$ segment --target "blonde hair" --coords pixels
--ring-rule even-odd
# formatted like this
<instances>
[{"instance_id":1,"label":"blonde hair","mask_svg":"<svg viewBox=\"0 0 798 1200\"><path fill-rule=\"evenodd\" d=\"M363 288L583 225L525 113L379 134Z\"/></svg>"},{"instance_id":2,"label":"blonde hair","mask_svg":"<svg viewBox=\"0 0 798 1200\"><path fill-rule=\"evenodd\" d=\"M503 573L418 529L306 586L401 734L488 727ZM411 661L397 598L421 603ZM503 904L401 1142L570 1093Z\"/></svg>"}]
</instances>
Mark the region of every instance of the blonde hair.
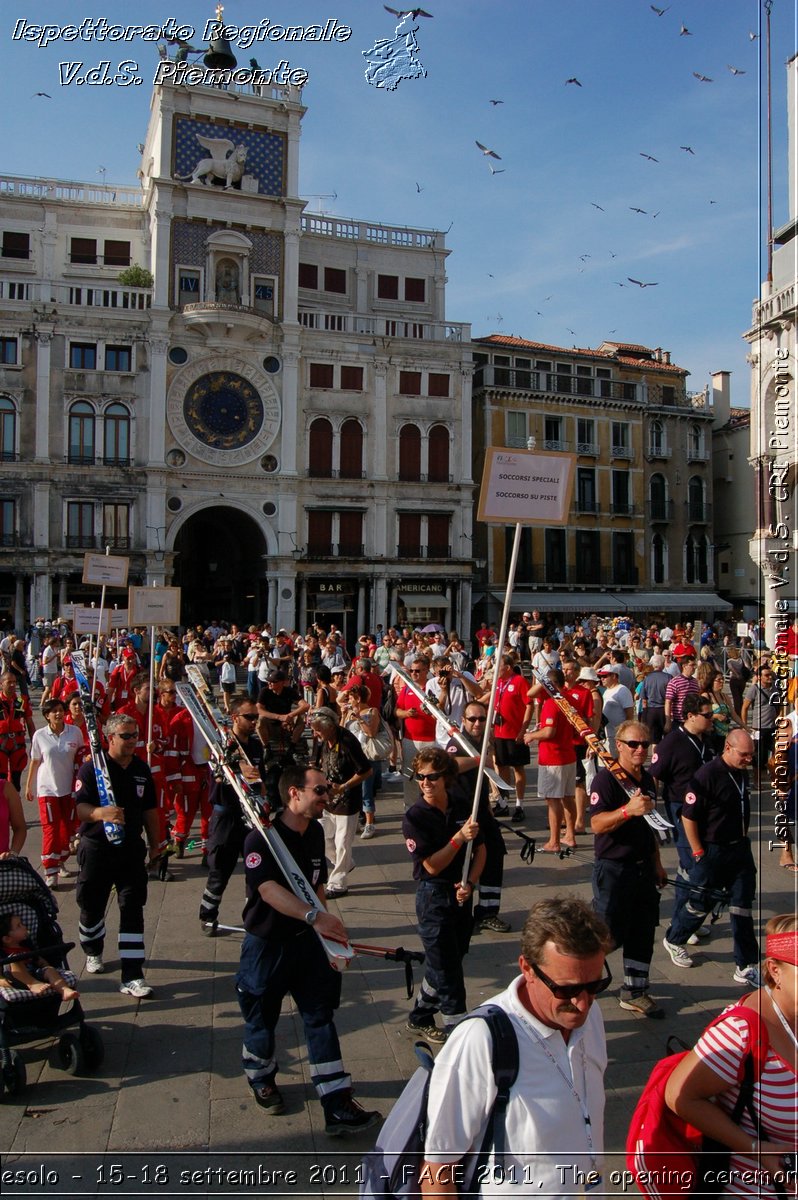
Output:
<instances>
[{"instance_id":1,"label":"blonde hair","mask_svg":"<svg viewBox=\"0 0 798 1200\"><path fill-rule=\"evenodd\" d=\"M794 913L787 913L775 916L768 921L765 927L765 937L772 934L786 933L798 930L798 915ZM766 955L763 964L763 977L768 986L774 986L775 981L767 965L768 960L770 956ZM771 961L780 961L776 958Z\"/></svg>"}]
</instances>

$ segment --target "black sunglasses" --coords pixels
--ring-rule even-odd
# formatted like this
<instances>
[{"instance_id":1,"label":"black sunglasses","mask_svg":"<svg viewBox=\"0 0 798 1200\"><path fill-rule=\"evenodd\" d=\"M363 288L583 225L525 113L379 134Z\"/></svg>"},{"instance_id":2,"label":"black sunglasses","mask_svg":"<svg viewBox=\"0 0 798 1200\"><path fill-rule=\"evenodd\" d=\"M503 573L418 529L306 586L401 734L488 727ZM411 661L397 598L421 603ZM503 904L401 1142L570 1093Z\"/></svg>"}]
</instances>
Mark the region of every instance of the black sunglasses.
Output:
<instances>
[{"instance_id":1,"label":"black sunglasses","mask_svg":"<svg viewBox=\"0 0 798 1200\"><path fill-rule=\"evenodd\" d=\"M480 722L487 722L487 716L483 715L479 715L477 716L465 716L464 720L471 723Z\"/></svg>"},{"instance_id":2,"label":"black sunglasses","mask_svg":"<svg viewBox=\"0 0 798 1200\"><path fill-rule=\"evenodd\" d=\"M622 745L623 744L633 749L644 748L648 749L652 742L645 740L641 740L631 739L629 740L620 740Z\"/></svg>"},{"instance_id":3,"label":"black sunglasses","mask_svg":"<svg viewBox=\"0 0 798 1200\"><path fill-rule=\"evenodd\" d=\"M426 774L416 774L414 779L420 783L427 782L432 783L436 782L442 778L445 772L440 771Z\"/></svg>"},{"instance_id":4,"label":"black sunglasses","mask_svg":"<svg viewBox=\"0 0 798 1200\"><path fill-rule=\"evenodd\" d=\"M326 785L305 785L301 790L308 790L314 792L317 796L328 795L330 794L332 790L330 786Z\"/></svg>"},{"instance_id":5,"label":"black sunglasses","mask_svg":"<svg viewBox=\"0 0 798 1200\"><path fill-rule=\"evenodd\" d=\"M603 978L582 983L568 984L558 984L553 981L534 963L529 964L533 972L547 987L558 1000L571 1000L585 991L591 996L604 992L609 986L612 981L611 973L608 965L605 960L604 969L606 974Z\"/></svg>"},{"instance_id":6,"label":"black sunglasses","mask_svg":"<svg viewBox=\"0 0 798 1200\"><path fill-rule=\"evenodd\" d=\"M242 719L249 721L255 721L259 718L257 713L245 713L239 712L237 715Z\"/></svg>"}]
</instances>

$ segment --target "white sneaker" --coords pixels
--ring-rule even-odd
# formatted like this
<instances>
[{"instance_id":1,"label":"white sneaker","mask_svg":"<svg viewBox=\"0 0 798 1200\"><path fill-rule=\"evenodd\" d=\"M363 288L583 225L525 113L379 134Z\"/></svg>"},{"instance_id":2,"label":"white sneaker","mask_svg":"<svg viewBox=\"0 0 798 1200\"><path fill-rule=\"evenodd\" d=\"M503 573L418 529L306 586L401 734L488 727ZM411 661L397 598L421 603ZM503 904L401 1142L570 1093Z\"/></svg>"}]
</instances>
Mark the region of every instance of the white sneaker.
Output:
<instances>
[{"instance_id":1,"label":"white sneaker","mask_svg":"<svg viewBox=\"0 0 798 1200\"><path fill-rule=\"evenodd\" d=\"M153 993L153 988L146 984L143 978L138 978L121 984L120 989L121 993L133 996L137 998L145 998L150 997Z\"/></svg>"},{"instance_id":2,"label":"white sneaker","mask_svg":"<svg viewBox=\"0 0 798 1200\"><path fill-rule=\"evenodd\" d=\"M665 937L662 943L676 967L689 968L693 966L693 960L689 955L684 947L670 943Z\"/></svg>"},{"instance_id":3,"label":"white sneaker","mask_svg":"<svg viewBox=\"0 0 798 1200\"><path fill-rule=\"evenodd\" d=\"M693 946L698 945L700 941L708 939L711 935L710 927L702 925L687 939L687 944Z\"/></svg>"},{"instance_id":4,"label":"white sneaker","mask_svg":"<svg viewBox=\"0 0 798 1200\"><path fill-rule=\"evenodd\" d=\"M86 959L86 972L93 974L99 974L104 972L104 963L101 955L88 955Z\"/></svg>"},{"instance_id":5,"label":"white sneaker","mask_svg":"<svg viewBox=\"0 0 798 1200\"><path fill-rule=\"evenodd\" d=\"M372 823L365 825L361 833L361 839L366 840L374 837L376 832L374 824Z\"/></svg>"},{"instance_id":6,"label":"white sneaker","mask_svg":"<svg viewBox=\"0 0 798 1200\"><path fill-rule=\"evenodd\" d=\"M742 967L737 966L733 975L734 981L739 983L748 985L755 989L761 988L762 984L762 978L759 969L755 964Z\"/></svg>"}]
</instances>

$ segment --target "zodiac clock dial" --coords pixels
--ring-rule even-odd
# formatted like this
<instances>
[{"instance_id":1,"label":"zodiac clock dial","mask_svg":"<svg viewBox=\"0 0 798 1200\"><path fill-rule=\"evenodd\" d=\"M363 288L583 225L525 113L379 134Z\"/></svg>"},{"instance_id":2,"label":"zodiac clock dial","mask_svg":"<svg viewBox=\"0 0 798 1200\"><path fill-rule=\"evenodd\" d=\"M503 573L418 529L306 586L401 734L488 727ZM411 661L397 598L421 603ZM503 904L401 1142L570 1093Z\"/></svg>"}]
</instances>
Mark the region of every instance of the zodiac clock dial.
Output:
<instances>
[{"instance_id":1,"label":"zodiac clock dial","mask_svg":"<svg viewBox=\"0 0 798 1200\"><path fill-rule=\"evenodd\" d=\"M190 432L203 444L215 450L236 450L246 446L258 436L264 419L264 405L254 385L242 376L228 371L213 371L197 379L186 392L183 407L183 415Z\"/></svg>"}]
</instances>

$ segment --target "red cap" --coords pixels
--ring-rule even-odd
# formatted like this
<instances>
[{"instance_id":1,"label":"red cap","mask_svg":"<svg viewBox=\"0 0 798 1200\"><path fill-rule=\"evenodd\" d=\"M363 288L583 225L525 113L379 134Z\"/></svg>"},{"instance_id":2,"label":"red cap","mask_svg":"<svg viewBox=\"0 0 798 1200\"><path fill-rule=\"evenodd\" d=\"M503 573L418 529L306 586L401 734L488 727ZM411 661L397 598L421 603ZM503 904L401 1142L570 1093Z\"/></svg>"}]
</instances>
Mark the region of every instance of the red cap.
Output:
<instances>
[{"instance_id":1,"label":"red cap","mask_svg":"<svg viewBox=\"0 0 798 1200\"><path fill-rule=\"evenodd\" d=\"M134 650L128 647L123 650L122 653L123 657L130 658L135 658L136 654Z\"/></svg>"}]
</instances>

